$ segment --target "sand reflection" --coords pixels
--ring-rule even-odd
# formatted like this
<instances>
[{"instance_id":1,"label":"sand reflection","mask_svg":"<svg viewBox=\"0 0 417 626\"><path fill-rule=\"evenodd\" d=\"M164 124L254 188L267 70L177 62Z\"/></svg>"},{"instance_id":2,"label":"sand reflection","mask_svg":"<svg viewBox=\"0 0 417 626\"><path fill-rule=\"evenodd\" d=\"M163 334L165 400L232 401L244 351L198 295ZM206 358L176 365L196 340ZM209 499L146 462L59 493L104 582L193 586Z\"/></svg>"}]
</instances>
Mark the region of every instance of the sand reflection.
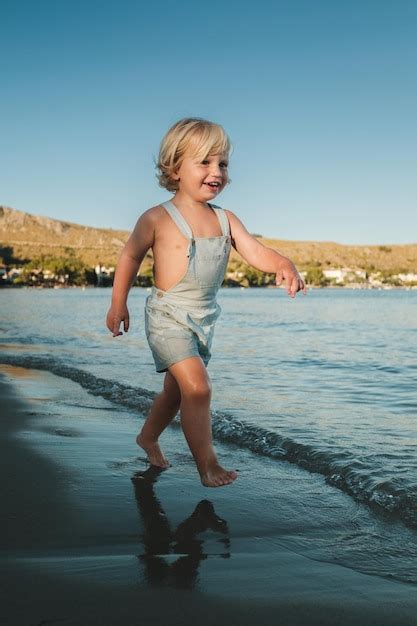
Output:
<instances>
[{"instance_id":1,"label":"sand reflection","mask_svg":"<svg viewBox=\"0 0 417 626\"><path fill-rule=\"evenodd\" d=\"M230 538L227 522L216 515L213 505L209 500L204 499L199 502L190 516L180 523L176 529L172 529L160 502L154 492L154 486L160 474L165 470L152 466L144 472L136 472L132 478L138 509L144 525L143 541L144 553L138 557L145 566L145 578L147 583L152 586L171 586L185 588L195 588L197 582L199 565L202 560L215 557L225 559L230 558ZM220 551L212 552L205 548L206 539L198 535L206 531L211 531L218 535L215 540L221 547Z\"/></svg>"}]
</instances>

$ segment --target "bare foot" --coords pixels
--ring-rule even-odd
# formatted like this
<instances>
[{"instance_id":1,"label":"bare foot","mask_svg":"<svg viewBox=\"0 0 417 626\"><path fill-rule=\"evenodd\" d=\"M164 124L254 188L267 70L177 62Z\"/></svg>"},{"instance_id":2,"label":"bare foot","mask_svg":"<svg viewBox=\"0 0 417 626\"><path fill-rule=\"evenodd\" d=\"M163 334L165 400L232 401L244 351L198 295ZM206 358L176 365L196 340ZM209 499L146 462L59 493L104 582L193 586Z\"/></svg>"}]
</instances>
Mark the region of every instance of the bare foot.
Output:
<instances>
[{"instance_id":1,"label":"bare foot","mask_svg":"<svg viewBox=\"0 0 417 626\"><path fill-rule=\"evenodd\" d=\"M170 465L168 461L164 455L160 447L158 442L149 442L144 440L140 433L136 438L137 444L147 453L150 464L157 467L166 468Z\"/></svg>"},{"instance_id":2,"label":"bare foot","mask_svg":"<svg viewBox=\"0 0 417 626\"><path fill-rule=\"evenodd\" d=\"M238 476L237 472L232 470L231 471L223 469L220 465L216 463L206 471L200 473L201 482L204 486L211 487L217 487L226 485L232 483Z\"/></svg>"}]
</instances>

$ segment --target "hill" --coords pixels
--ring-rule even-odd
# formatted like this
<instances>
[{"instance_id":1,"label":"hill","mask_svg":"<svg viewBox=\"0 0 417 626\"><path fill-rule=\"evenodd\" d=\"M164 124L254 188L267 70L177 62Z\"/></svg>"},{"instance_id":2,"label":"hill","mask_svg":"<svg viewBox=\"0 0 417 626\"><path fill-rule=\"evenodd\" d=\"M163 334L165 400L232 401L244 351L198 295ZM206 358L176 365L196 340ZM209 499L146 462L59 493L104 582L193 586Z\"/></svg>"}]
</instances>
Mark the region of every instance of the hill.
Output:
<instances>
[{"instance_id":1,"label":"hill","mask_svg":"<svg viewBox=\"0 0 417 626\"><path fill-rule=\"evenodd\" d=\"M127 231L108 229L99 229L41 216L34 215L0 205L0 254L6 263L12 261L17 262L28 261L43 255L60 257L65 256L72 250L78 258L90 265L94 265L99 262L106 264L114 264L129 234Z\"/></svg>"},{"instance_id":2,"label":"hill","mask_svg":"<svg viewBox=\"0 0 417 626\"><path fill-rule=\"evenodd\" d=\"M115 266L121 250L129 235L129 231L95 228L27 213L0 205L0 256L6 264L15 263L20 264L44 256L65 257L72 254L87 264L94 266L99 262L107 266ZM346 245L330 242L292 241L273 239L257 236L264 245L276 249L293 260L300 269L316 266L324 269L329 268L349 267L353 269L381 270L388 272L417 272L417 244L360 246ZM231 266L236 266L242 258L233 250L230 259ZM151 263L152 255L150 250L140 271L146 270Z\"/></svg>"}]
</instances>

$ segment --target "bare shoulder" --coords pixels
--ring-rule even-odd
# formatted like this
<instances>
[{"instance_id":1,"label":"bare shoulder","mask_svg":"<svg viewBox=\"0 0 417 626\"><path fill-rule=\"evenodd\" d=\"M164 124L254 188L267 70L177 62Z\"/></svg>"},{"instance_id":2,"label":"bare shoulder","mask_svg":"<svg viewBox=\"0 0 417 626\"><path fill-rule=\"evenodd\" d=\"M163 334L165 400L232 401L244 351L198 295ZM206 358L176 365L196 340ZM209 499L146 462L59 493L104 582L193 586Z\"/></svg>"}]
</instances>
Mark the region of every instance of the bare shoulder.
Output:
<instances>
[{"instance_id":1,"label":"bare shoulder","mask_svg":"<svg viewBox=\"0 0 417 626\"><path fill-rule=\"evenodd\" d=\"M229 209L223 209L230 221L236 219L237 216Z\"/></svg>"},{"instance_id":2,"label":"bare shoulder","mask_svg":"<svg viewBox=\"0 0 417 626\"><path fill-rule=\"evenodd\" d=\"M138 221L140 220L142 224L155 225L157 222L165 212L163 206L159 204L146 210L139 216Z\"/></svg>"},{"instance_id":3,"label":"bare shoulder","mask_svg":"<svg viewBox=\"0 0 417 626\"><path fill-rule=\"evenodd\" d=\"M125 246L125 252L134 258L141 259L145 254L149 248L153 247L155 239L155 233L157 224L163 212L163 207L159 205L151 207L140 214Z\"/></svg>"},{"instance_id":4,"label":"bare shoulder","mask_svg":"<svg viewBox=\"0 0 417 626\"><path fill-rule=\"evenodd\" d=\"M243 231L247 232L246 228L243 223L240 219L235 213L228 209L224 209L225 212L229 220L230 226L231 226L231 230L236 232L239 231Z\"/></svg>"},{"instance_id":5,"label":"bare shoulder","mask_svg":"<svg viewBox=\"0 0 417 626\"><path fill-rule=\"evenodd\" d=\"M148 233L148 236L151 232L154 237L156 227L165 213L164 208L160 205L156 205L144 211L138 217L135 225L133 231L134 234L142 233L143 234Z\"/></svg>"},{"instance_id":6,"label":"bare shoulder","mask_svg":"<svg viewBox=\"0 0 417 626\"><path fill-rule=\"evenodd\" d=\"M241 221L235 213L228 209L224 209L225 212L231 224L232 225L244 227L243 223Z\"/></svg>"},{"instance_id":7,"label":"bare shoulder","mask_svg":"<svg viewBox=\"0 0 417 626\"><path fill-rule=\"evenodd\" d=\"M259 249L259 245L263 247L261 242L258 241L247 229L241 220L234 212L225 209L229 221L231 233L232 245L245 259L245 254L250 254L250 251L254 249Z\"/></svg>"}]
</instances>

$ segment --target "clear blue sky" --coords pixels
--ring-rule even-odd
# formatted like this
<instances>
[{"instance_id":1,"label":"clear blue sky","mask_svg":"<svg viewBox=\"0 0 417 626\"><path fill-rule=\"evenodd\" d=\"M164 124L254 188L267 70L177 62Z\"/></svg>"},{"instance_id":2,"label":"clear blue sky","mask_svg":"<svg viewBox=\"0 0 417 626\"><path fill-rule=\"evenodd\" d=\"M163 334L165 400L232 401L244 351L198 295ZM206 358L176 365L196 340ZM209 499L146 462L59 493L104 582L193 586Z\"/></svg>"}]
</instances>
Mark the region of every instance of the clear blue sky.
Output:
<instances>
[{"instance_id":1,"label":"clear blue sky","mask_svg":"<svg viewBox=\"0 0 417 626\"><path fill-rule=\"evenodd\" d=\"M235 146L230 163L231 184L215 201L238 214L250 232L283 239L334 241L360 244L417 242L417 1L388 0L260 0L245 5L239 0L198 3L188 0L149 2L118 0L2 0L0 7L0 204L33 213L93 226L131 229L140 213L172 195L157 185L154 163L162 136L177 119L191 114L222 123Z\"/></svg>"}]
</instances>

